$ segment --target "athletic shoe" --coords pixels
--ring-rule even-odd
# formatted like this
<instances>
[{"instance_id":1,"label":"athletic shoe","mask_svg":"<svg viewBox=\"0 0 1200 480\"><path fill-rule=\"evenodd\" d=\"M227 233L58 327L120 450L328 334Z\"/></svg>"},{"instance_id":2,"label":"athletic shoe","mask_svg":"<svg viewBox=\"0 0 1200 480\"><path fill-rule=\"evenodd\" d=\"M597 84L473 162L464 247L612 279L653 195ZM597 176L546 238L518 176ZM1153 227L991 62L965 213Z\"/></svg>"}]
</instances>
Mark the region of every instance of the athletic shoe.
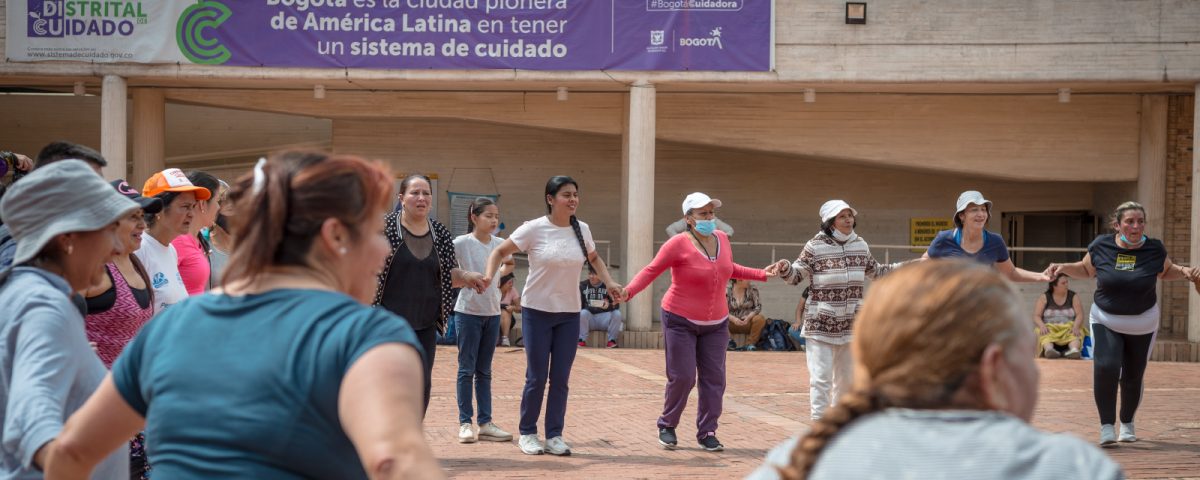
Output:
<instances>
[{"instance_id":1,"label":"athletic shoe","mask_svg":"<svg viewBox=\"0 0 1200 480\"><path fill-rule=\"evenodd\" d=\"M557 436L546 440L545 452L552 455L565 456L571 455L570 446L563 440L562 436Z\"/></svg>"},{"instance_id":2,"label":"athletic shoe","mask_svg":"<svg viewBox=\"0 0 1200 480\"><path fill-rule=\"evenodd\" d=\"M506 336L502 337L500 342L500 346L507 347L511 346L510 341L510 339Z\"/></svg>"},{"instance_id":3,"label":"athletic shoe","mask_svg":"<svg viewBox=\"0 0 1200 480\"><path fill-rule=\"evenodd\" d=\"M616 341L610 340L606 343L606 348L618 348L618 345Z\"/></svg>"},{"instance_id":4,"label":"athletic shoe","mask_svg":"<svg viewBox=\"0 0 1200 480\"><path fill-rule=\"evenodd\" d=\"M478 436L479 440L488 441L506 442L512 440L512 434L503 430L491 422L479 426Z\"/></svg>"},{"instance_id":5,"label":"athletic shoe","mask_svg":"<svg viewBox=\"0 0 1200 480\"><path fill-rule=\"evenodd\" d=\"M1102 447L1111 447L1116 446L1116 437L1114 425L1110 424L1105 424L1101 426L1100 440L1099 445Z\"/></svg>"},{"instance_id":6,"label":"athletic shoe","mask_svg":"<svg viewBox=\"0 0 1200 480\"><path fill-rule=\"evenodd\" d=\"M662 447L669 450L674 450L677 446L677 439L674 428L659 428L659 442Z\"/></svg>"},{"instance_id":7,"label":"athletic shoe","mask_svg":"<svg viewBox=\"0 0 1200 480\"><path fill-rule=\"evenodd\" d=\"M711 434L699 440L699 444L707 451L712 452L716 452L723 451L723 445L719 442L714 434Z\"/></svg>"},{"instance_id":8,"label":"athletic shoe","mask_svg":"<svg viewBox=\"0 0 1200 480\"><path fill-rule=\"evenodd\" d=\"M733 351L737 349L737 346L734 340L729 340L728 346L727 347L727 351Z\"/></svg>"},{"instance_id":9,"label":"athletic shoe","mask_svg":"<svg viewBox=\"0 0 1200 480\"><path fill-rule=\"evenodd\" d=\"M1055 359L1060 358L1061 355L1056 349L1052 348L1050 349L1044 349L1043 352L1044 357L1048 359Z\"/></svg>"},{"instance_id":10,"label":"athletic shoe","mask_svg":"<svg viewBox=\"0 0 1200 480\"><path fill-rule=\"evenodd\" d=\"M472 443L476 442L475 434L472 429L472 423L462 423L459 430L458 439L460 443Z\"/></svg>"},{"instance_id":11,"label":"athletic shoe","mask_svg":"<svg viewBox=\"0 0 1200 480\"><path fill-rule=\"evenodd\" d=\"M581 347L587 347L587 344L585 340L579 340L578 342L578 346Z\"/></svg>"},{"instance_id":12,"label":"athletic shoe","mask_svg":"<svg viewBox=\"0 0 1200 480\"><path fill-rule=\"evenodd\" d=\"M522 434L519 439L518 444L524 454L531 455L539 455L543 454L545 449L541 441L536 434Z\"/></svg>"},{"instance_id":13,"label":"athletic shoe","mask_svg":"<svg viewBox=\"0 0 1200 480\"><path fill-rule=\"evenodd\" d=\"M1135 432L1133 423L1121 423L1121 429L1118 441L1127 443L1136 442L1137 438Z\"/></svg>"},{"instance_id":14,"label":"athletic shoe","mask_svg":"<svg viewBox=\"0 0 1200 480\"><path fill-rule=\"evenodd\" d=\"M1080 350L1075 348L1071 348L1066 352L1064 356L1069 359L1081 359L1081 354Z\"/></svg>"}]
</instances>

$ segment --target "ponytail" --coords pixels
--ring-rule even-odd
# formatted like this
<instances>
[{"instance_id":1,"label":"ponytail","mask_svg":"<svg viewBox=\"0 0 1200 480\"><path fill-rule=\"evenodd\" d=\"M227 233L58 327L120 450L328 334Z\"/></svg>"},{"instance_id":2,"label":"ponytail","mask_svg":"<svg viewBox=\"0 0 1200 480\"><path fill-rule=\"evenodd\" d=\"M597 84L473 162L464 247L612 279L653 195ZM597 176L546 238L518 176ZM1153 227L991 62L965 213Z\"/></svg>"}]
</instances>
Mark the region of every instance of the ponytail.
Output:
<instances>
[{"instance_id":1,"label":"ponytail","mask_svg":"<svg viewBox=\"0 0 1200 480\"><path fill-rule=\"evenodd\" d=\"M472 233L475 228L475 223L473 218L477 217L483 213L487 206L495 205L495 202L486 197L477 197L472 203L468 209L467 216L467 233Z\"/></svg>"},{"instance_id":2,"label":"ponytail","mask_svg":"<svg viewBox=\"0 0 1200 480\"><path fill-rule=\"evenodd\" d=\"M843 395L833 407L819 420L814 423L808 434L798 440L796 446L791 453L790 460L786 466L778 468L780 477L785 480L804 480L809 476L821 452L840 431L858 418L884 409L882 397L874 392L852 391Z\"/></svg>"}]
</instances>

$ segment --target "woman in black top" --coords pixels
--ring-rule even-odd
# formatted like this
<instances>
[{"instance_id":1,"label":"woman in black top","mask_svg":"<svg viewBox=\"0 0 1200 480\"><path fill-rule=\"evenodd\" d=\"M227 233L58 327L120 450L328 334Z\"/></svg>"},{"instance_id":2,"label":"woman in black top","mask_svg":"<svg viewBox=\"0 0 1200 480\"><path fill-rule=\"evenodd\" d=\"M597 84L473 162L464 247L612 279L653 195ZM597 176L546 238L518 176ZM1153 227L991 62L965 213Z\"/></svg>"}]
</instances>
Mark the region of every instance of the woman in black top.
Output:
<instances>
[{"instance_id":1,"label":"woman in black top","mask_svg":"<svg viewBox=\"0 0 1200 480\"><path fill-rule=\"evenodd\" d=\"M399 194L401 209L385 216L385 228L392 250L379 277L379 285L374 303L405 318L415 331L423 349L424 385L424 409L428 408L431 386L431 372L436 352L436 337L439 332L444 332L456 298L452 288L469 287L481 292L486 286L481 273L464 271L457 265L452 236L447 228L429 216L432 199L431 183L426 176L412 175L402 181Z\"/></svg>"},{"instance_id":2,"label":"woman in black top","mask_svg":"<svg viewBox=\"0 0 1200 480\"><path fill-rule=\"evenodd\" d=\"M1142 395L1142 380L1160 320L1156 291L1157 280L1185 280L1197 281L1200 271L1193 268L1172 264L1161 241L1144 236L1146 210L1137 202L1125 202L1116 209L1111 222L1116 234L1103 234L1092 242L1082 261L1066 264L1050 264L1045 273L1053 278L1062 273L1075 278L1096 278L1097 286L1090 315L1094 338L1094 396L1101 422L1100 446L1115 446L1118 440L1114 428L1118 390L1121 398L1121 428L1119 442L1136 442L1133 420Z\"/></svg>"}]
</instances>

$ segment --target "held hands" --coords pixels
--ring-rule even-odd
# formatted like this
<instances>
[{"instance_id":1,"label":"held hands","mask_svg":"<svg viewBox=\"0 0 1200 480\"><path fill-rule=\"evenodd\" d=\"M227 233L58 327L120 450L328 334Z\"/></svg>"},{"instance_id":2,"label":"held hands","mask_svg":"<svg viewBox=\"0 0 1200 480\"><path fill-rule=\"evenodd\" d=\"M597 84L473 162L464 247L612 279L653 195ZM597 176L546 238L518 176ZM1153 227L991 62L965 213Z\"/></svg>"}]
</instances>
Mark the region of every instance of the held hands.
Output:
<instances>
[{"instance_id":1,"label":"held hands","mask_svg":"<svg viewBox=\"0 0 1200 480\"><path fill-rule=\"evenodd\" d=\"M764 268L765 273L769 277L777 277L790 266L790 262L787 260L780 260Z\"/></svg>"},{"instance_id":2,"label":"held hands","mask_svg":"<svg viewBox=\"0 0 1200 480\"><path fill-rule=\"evenodd\" d=\"M463 277L468 287L476 291L476 293L482 294L490 284L491 279L486 277L482 274L477 272L465 272Z\"/></svg>"},{"instance_id":3,"label":"held hands","mask_svg":"<svg viewBox=\"0 0 1200 480\"><path fill-rule=\"evenodd\" d=\"M1050 263L1044 271L1042 276L1046 277L1046 281L1050 281L1058 276L1062 269L1063 264L1054 263Z\"/></svg>"},{"instance_id":4,"label":"held hands","mask_svg":"<svg viewBox=\"0 0 1200 480\"><path fill-rule=\"evenodd\" d=\"M616 304L624 303L627 299L628 292L619 284L614 282L610 285L607 284L608 294L613 303Z\"/></svg>"}]
</instances>

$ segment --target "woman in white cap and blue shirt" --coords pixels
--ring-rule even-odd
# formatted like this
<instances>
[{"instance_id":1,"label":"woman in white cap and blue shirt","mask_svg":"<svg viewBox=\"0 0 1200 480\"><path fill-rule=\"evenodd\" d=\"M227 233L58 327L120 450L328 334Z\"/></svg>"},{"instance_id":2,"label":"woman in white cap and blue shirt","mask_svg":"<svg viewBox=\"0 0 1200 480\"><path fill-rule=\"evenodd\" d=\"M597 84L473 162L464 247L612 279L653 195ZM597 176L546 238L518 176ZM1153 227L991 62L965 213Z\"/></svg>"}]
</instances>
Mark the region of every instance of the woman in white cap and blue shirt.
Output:
<instances>
[{"instance_id":1,"label":"woman in white cap and blue shirt","mask_svg":"<svg viewBox=\"0 0 1200 480\"><path fill-rule=\"evenodd\" d=\"M953 221L956 228L952 230L945 230L938 233L922 258L966 257L993 266L1005 277L1014 282L1048 282L1052 279L1041 273L1037 273L1015 267L1010 258L1008 250L1003 239L1000 235L986 230L986 225L990 217L991 201L985 199L979 191L965 191L959 196Z\"/></svg>"},{"instance_id":2,"label":"woman in white cap and blue shirt","mask_svg":"<svg viewBox=\"0 0 1200 480\"><path fill-rule=\"evenodd\" d=\"M73 299L75 292L86 290L115 256L125 253L122 238L130 235L135 223L124 221L139 205L116 191L81 160L63 160L36 170L10 189L0 204L0 212L17 243L13 266L0 272L0 368L4 384L0 389L0 409L3 413L4 446L0 454L0 477L11 479L41 479L50 447L60 434L68 417L81 407L105 377L107 370L87 341L83 311ZM96 478L129 478L129 451L121 449L106 456L96 471Z\"/></svg>"},{"instance_id":3,"label":"woman in white cap and blue shirt","mask_svg":"<svg viewBox=\"0 0 1200 480\"><path fill-rule=\"evenodd\" d=\"M810 376L811 419L818 421L844 391L848 391L852 383L853 363L850 346L854 320L863 300L865 279L878 277L900 264L879 264L873 257L866 241L855 233L857 211L843 200L831 200L824 203L819 210L821 222L819 231L805 246L796 261L780 260L770 268L791 285L796 285L805 279L810 279L810 293L805 302L801 334L806 338L806 355Z\"/></svg>"}]
</instances>

